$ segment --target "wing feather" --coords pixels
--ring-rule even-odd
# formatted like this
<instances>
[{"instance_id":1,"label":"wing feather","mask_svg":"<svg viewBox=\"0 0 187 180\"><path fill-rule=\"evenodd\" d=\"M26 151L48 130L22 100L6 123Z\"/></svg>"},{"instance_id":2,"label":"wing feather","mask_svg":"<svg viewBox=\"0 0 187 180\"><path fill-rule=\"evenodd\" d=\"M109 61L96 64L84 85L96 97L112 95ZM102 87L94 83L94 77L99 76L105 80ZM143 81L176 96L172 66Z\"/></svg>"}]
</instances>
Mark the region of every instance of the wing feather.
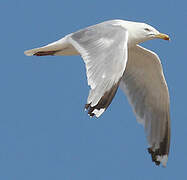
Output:
<instances>
[{"instance_id":1,"label":"wing feather","mask_svg":"<svg viewBox=\"0 0 187 180\"><path fill-rule=\"evenodd\" d=\"M120 83L120 87L124 90L132 106L137 118L138 122L143 124L146 132L149 145L148 151L152 156L152 160L158 165L161 163L166 166L167 158L169 153L170 139L170 124L169 101L169 95L167 85L164 76L161 63L158 56L153 52L141 47L142 46L137 46L130 49L128 53L129 56L125 72Z\"/></svg>"},{"instance_id":2,"label":"wing feather","mask_svg":"<svg viewBox=\"0 0 187 180\"><path fill-rule=\"evenodd\" d=\"M73 45L76 50L80 53L86 65L86 69L88 84L91 88L85 108L88 110L88 115L92 116L96 115L98 117L104 112L111 102L118 88L119 83L122 76L124 72L127 60L127 45L128 35L127 30L120 26L115 24L115 21L109 21L92 26L71 34L68 38L68 42Z\"/></svg>"},{"instance_id":3,"label":"wing feather","mask_svg":"<svg viewBox=\"0 0 187 180\"><path fill-rule=\"evenodd\" d=\"M126 29L119 24L123 24L121 20L113 20L111 21L107 21L81 30L70 34L59 40L42 47L37 48L25 51L24 53L29 56L35 55L35 56L58 55L81 55L86 65L86 72L87 76L88 84L91 88L87 101L86 108L90 117L95 115L98 117L104 112L111 102L118 88L119 83L125 69L127 60L127 48L128 34Z\"/></svg>"}]
</instances>

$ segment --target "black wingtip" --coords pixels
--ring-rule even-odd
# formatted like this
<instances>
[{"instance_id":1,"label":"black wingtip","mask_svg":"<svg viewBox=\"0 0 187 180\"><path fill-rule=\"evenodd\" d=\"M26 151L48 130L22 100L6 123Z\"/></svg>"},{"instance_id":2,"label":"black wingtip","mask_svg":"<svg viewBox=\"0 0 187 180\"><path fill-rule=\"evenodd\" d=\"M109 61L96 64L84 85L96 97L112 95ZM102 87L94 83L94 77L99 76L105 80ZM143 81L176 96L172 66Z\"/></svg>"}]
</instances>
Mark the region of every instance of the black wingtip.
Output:
<instances>
[{"instance_id":1,"label":"black wingtip","mask_svg":"<svg viewBox=\"0 0 187 180\"><path fill-rule=\"evenodd\" d=\"M160 151L160 149L158 149L154 151L150 148L148 148L148 152L151 154L152 160L158 167L162 162L163 167L166 167L167 162L168 158L168 154L162 154Z\"/></svg>"},{"instance_id":2,"label":"black wingtip","mask_svg":"<svg viewBox=\"0 0 187 180\"><path fill-rule=\"evenodd\" d=\"M159 147L160 148L156 148L153 146L148 148L148 152L151 154L152 160L156 165L160 165L161 162L164 167L166 166L166 165L169 153L170 143L170 126L169 121L167 121L166 126L165 135L162 141L160 142ZM169 116L168 114L168 118L169 120Z\"/></svg>"},{"instance_id":3,"label":"black wingtip","mask_svg":"<svg viewBox=\"0 0 187 180\"><path fill-rule=\"evenodd\" d=\"M152 160L158 167L160 165L160 161L157 160L157 156L160 155L159 150L158 148L156 151L154 151L150 148L148 148L148 152L151 154Z\"/></svg>"},{"instance_id":4,"label":"black wingtip","mask_svg":"<svg viewBox=\"0 0 187 180\"><path fill-rule=\"evenodd\" d=\"M90 104L86 104L85 107L85 108L88 112L88 114L90 117L94 117L95 114L93 112L95 108L96 107L91 107L91 103Z\"/></svg>"},{"instance_id":5,"label":"black wingtip","mask_svg":"<svg viewBox=\"0 0 187 180\"><path fill-rule=\"evenodd\" d=\"M107 109L107 108L110 104L117 91L119 84L120 80L119 79L118 83L114 84L110 90L104 93L104 94L99 101L95 106L91 106L93 105L90 103L85 105L85 109L88 110L88 113L92 118L95 114L97 118L98 117ZM95 113L96 112L98 113Z\"/></svg>"}]
</instances>

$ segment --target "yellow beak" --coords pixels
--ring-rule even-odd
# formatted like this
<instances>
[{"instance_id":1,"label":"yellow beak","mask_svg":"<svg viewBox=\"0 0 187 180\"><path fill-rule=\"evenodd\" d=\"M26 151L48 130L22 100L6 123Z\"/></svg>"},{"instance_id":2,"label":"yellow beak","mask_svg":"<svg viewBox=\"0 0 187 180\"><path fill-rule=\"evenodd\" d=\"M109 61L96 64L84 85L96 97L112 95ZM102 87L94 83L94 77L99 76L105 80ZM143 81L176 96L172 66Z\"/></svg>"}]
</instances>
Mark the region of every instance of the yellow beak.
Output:
<instances>
[{"instance_id":1,"label":"yellow beak","mask_svg":"<svg viewBox=\"0 0 187 180\"><path fill-rule=\"evenodd\" d=\"M170 37L169 36L165 34L160 33L158 34L154 37L165 40L170 40Z\"/></svg>"}]
</instances>

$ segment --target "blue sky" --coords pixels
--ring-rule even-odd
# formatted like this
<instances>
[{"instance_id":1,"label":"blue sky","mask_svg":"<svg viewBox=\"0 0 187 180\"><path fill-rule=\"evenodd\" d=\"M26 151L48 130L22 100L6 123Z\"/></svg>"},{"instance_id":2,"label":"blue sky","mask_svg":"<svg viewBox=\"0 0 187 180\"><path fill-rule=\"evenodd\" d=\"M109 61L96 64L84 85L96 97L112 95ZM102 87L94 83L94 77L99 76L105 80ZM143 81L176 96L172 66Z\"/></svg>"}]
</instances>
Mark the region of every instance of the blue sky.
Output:
<instances>
[{"instance_id":1,"label":"blue sky","mask_svg":"<svg viewBox=\"0 0 187 180\"><path fill-rule=\"evenodd\" d=\"M186 80L187 70L186 50L187 14L187 2L183 0L179 1L143 1L121 0L116 1L96 0L92 1L80 0L60 0L47 1L37 0L30 1L20 0L4 0L0 1L1 39L0 78L1 85L0 95L0 179L7 180L60 180L98 180L149 179L153 180L160 179L186 179L187 144L186 140L187 134L186 95L187 89ZM162 32L170 35L172 41L168 42L160 40L146 42L144 46L154 51L160 56L170 92L171 102L171 149L168 163L166 168L156 166L151 162L151 158L147 152L147 143L142 126L136 123L136 119L128 102L122 91L118 91L109 108L98 120L89 118L84 110L89 89L87 85L84 64L80 57L27 57L23 54L24 50L40 46L59 39L65 35L80 29L110 19L123 19L135 21L142 21L152 25Z\"/></svg>"}]
</instances>

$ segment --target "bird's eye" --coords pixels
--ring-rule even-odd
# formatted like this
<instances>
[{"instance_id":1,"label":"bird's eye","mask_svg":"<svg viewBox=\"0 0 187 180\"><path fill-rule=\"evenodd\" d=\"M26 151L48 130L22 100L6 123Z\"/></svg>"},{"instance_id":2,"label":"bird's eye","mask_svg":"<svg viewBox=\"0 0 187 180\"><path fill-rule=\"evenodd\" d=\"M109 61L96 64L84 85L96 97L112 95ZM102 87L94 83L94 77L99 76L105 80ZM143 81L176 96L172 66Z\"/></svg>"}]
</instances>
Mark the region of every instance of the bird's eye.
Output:
<instances>
[{"instance_id":1,"label":"bird's eye","mask_svg":"<svg viewBox=\"0 0 187 180\"><path fill-rule=\"evenodd\" d=\"M148 28L144 28L144 30L149 32L152 31Z\"/></svg>"}]
</instances>

